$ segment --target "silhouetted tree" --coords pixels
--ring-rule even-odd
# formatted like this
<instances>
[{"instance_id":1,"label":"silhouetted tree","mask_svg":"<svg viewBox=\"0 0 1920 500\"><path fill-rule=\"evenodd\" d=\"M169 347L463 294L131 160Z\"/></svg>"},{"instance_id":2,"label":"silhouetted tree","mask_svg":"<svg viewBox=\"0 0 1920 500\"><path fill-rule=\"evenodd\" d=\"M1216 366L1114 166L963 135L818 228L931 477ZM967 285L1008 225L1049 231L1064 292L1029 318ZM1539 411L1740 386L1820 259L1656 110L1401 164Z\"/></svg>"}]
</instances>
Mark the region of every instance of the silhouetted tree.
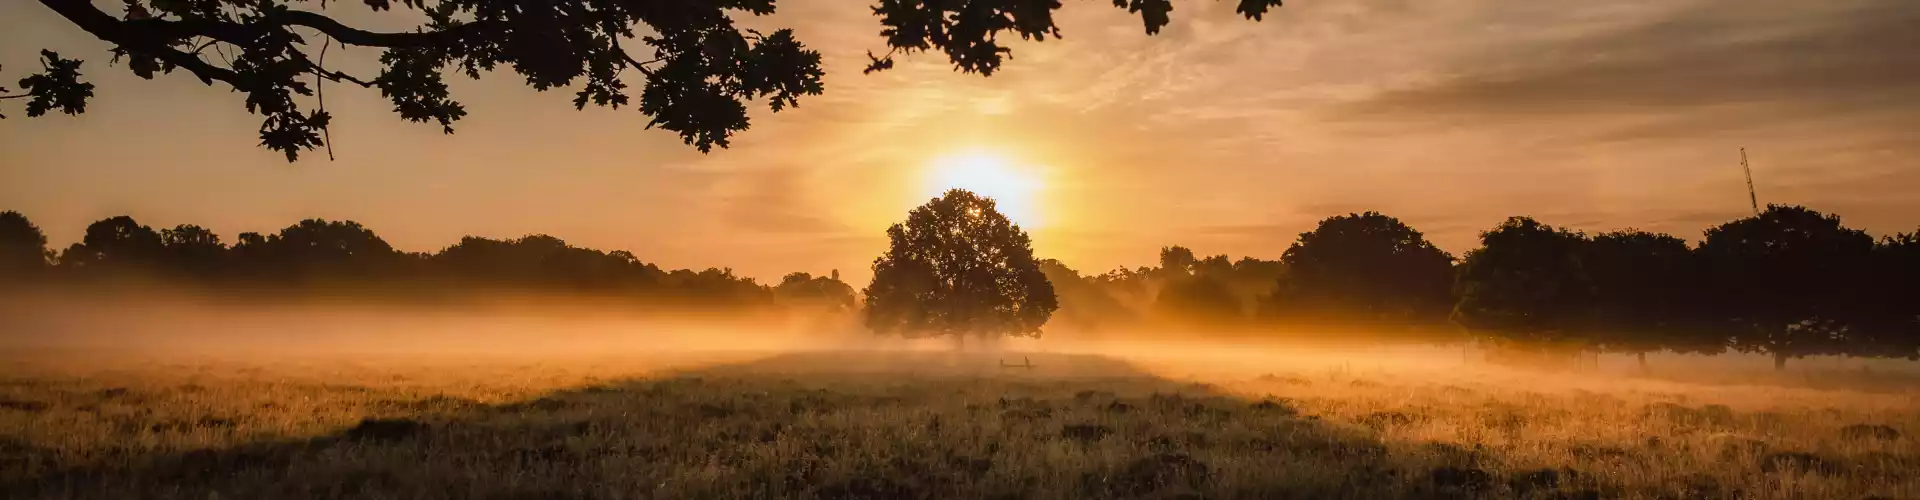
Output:
<instances>
[{"instance_id":1,"label":"silhouetted tree","mask_svg":"<svg viewBox=\"0 0 1920 500\"><path fill-rule=\"evenodd\" d=\"M1587 241L1583 235L1541 223L1529 217L1513 217L1481 235L1482 247L1466 254L1456 285L1458 301L1453 313L1454 321L1482 335L1490 335L1496 340L1542 345L1580 340L1579 327L1594 298L1593 288L1581 266L1580 259Z\"/></svg>"},{"instance_id":2,"label":"silhouetted tree","mask_svg":"<svg viewBox=\"0 0 1920 500\"><path fill-rule=\"evenodd\" d=\"M308 219L283 229L277 234L263 236L252 233L243 233L230 252L237 261L233 264L251 278L287 282L349 282L393 277L407 259L370 230L353 221L329 221L322 219Z\"/></svg>"},{"instance_id":3,"label":"silhouetted tree","mask_svg":"<svg viewBox=\"0 0 1920 500\"><path fill-rule=\"evenodd\" d=\"M171 229L162 230L160 236L165 256L163 261L168 271L180 273L199 278L212 278L224 271L226 246L220 242L218 235L200 226L183 224Z\"/></svg>"},{"instance_id":4,"label":"silhouetted tree","mask_svg":"<svg viewBox=\"0 0 1920 500\"><path fill-rule=\"evenodd\" d=\"M86 228L82 241L71 246L60 255L60 265L98 276L113 272L148 271L163 259L163 246L159 233L127 216L118 216L97 221Z\"/></svg>"},{"instance_id":5,"label":"silhouetted tree","mask_svg":"<svg viewBox=\"0 0 1920 500\"><path fill-rule=\"evenodd\" d=\"M1771 205L1758 216L1739 219L1708 230L1700 250L1715 288L1709 296L1719 301L1717 310L1735 325L1731 345L1743 351L1772 354L1777 369L1784 369L1787 359L1811 355L1844 354L1861 345L1851 334L1852 320L1860 316L1862 273L1873 255L1874 241L1863 232L1843 226L1839 218L1799 206Z\"/></svg>"},{"instance_id":6,"label":"silhouetted tree","mask_svg":"<svg viewBox=\"0 0 1920 500\"><path fill-rule=\"evenodd\" d=\"M1703 321L1699 309L1704 303L1699 300L1703 279L1687 242L1674 236L1630 229L1600 234L1594 237L1580 256L1581 269L1592 288L1592 307L1587 313L1590 337L1605 350L1636 354L1643 371L1646 367L1645 353L1665 349L1685 352L1718 353L1725 348L1725 338Z\"/></svg>"},{"instance_id":7,"label":"silhouetted tree","mask_svg":"<svg viewBox=\"0 0 1920 500\"><path fill-rule=\"evenodd\" d=\"M313 96L326 81L379 90L404 120L436 123L448 134L468 110L452 98L443 74L450 69L472 77L508 65L536 90L578 85L574 107L629 105L629 75L641 75L638 109L655 126L675 132L703 152L749 126L745 101L766 97L774 111L798 104L798 97L822 92L820 54L805 47L787 28L763 32L736 26L733 14L772 14L775 0L733 0L706 2L459 0L365 0L370 10L410 9L413 28L383 33L352 27L320 11L295 8L287 3L234 0L125 0L125 13L118 17L100 9L92 0L39 0L76 27L113 45L114 59L144 79L182 68L206 85L218 83L244 95L248 110L264 117L258 133L262 145L295 160L299 152L324 145L331 116L325 109L302 111L300 96ZM1052 18L1060 2L879 0L872 11L880 20L888 54L872 57L867 72L891 69L893 52L939 51L963 72L993 73L1011 51L999 42L1016 37L1040 40L1061 35ZM43 50L43 71L21 80L29 117L56 110L69 114L83 113L94 89L80 78L81 61ZM382 48L380 73L370 79L324 65L327 46ZM1135 0L1116 4L1140 15L1148 35L1168 24L1171 0ZM1256 21L1281 0L1238 0L1238 12ZM635 36L652 54L635 57L622 43Z\"/></svg>"},{"instance_id":8,"label":"silhouetted tree","mask_svg":"<svg viewBox=\"0 0 1920 500\"><path fill-rule=\"evenodd\" d=\"M1186 247L1176 246L1163 247L1160 251L1157 270L1161 279L1183 278L1196 272L1199 261L1192 250Z\"/></svg>"},{"instance_id":9,"label":"silhouetted tree","mask_svg":"<svg viewBox=\"0 0 1920 500\"><path fill-rule=\"evenodd\" d=\"M50 259L46 238L43 232L21 213L14 211L2 211L0 215L0 285L39 278L47 267Z\"/></svg>"},{"instance_id":10,"label":"silhouetted tree","mask_svg":"<svg viewBox=\"0 0 1920 500\"><path fill-rule=\"evenodd\" d=\"M807 306L822 306L832 310L849 310L855 306L856 298L852 287L839 279L838 271L833 271L831 275L817 277L805 272L797 272L786 275L773 291L776 297L785 302Z\"/></svg>"},{"instance_id":11,"label":"silhouetted tree","mask_svg":"<svg viewBox=\"0 0 1920 500\"><path fill-rule=\"evenodd\" d=\"M756 283L754 279L736 276L731 268L709 268L698 272L684 269L669 272L665 281L665 292L679 298L710 304L735 305L764 304L772 299L771 291Z\"/></svg>"},{"instance_id":12,"label":"silhouetted tree","mask_svg":"<svg viewBox=\"0 0 1920 500\"><path fill-rule=\"evenodd\" d=\"M1276 316L1288 320L1415 324L1442 321L1451 305L1452 257L1425 240L1422 234L1393 217L1374 212L1331 217L1320 222L1314 230L1302 234L1280 257L1287 276L1278 283L1266 310Z\"/></svg>"},{"instance_id":13,"label":"silhouetted tree","mask_svg":"<svg viewBox=\"0 0 1920 500\"><path fill-rule=\"evenodd\" d=\"M542 233L505 241L469 236L429 258L438 273L455 280L498 287L555 290L591 291L656 289L666 274L655 267L641 263L629 253L622 251L610 253L572 246L560 239Z\"/></svg>"},{"instance_id":14,"label":"silhouetted tree","mask_svg":"<svg viewBox=\"0 0 1920 500\"><path fill-rule=\"evenodd\" d=\"M865 324L877 333L898 333L908 337L953 336L958 343L968 334L990 340L1003 335L1036 337L1058 305L1055 293L1032 254L1029 236L997 210L994 201L957 188L909 212L906 222L888 228L889 250L873 263L874 279L864 292L866 297Z\"/></svg>"},{"instance_id":15,"label":"silhouetted tree","mask_svg":"<svg viewBox=\"0 0 1920 500\"><path fill-rule=\"evenodd\" d=\"M1865 323L1872 341L1874 355L1920 359L1920 231L1887 236L1876 246L1873 269L1869 278L1871 310Z\"/></svg>"}]
</instances>

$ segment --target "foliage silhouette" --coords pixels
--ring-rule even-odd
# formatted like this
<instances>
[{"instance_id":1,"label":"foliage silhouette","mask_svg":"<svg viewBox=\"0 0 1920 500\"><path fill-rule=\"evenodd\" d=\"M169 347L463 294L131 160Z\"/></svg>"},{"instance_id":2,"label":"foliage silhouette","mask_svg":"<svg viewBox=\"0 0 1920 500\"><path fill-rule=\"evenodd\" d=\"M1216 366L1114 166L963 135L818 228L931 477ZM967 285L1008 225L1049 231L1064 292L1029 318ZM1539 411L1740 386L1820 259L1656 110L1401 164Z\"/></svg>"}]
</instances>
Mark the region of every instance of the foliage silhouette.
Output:
<instances>
[{"instance_id":1,"label":"foliage silhouette","mask_svg":"<svg viewBox=\"0 0 1920 500\"><path fill-rule=\"evenodd\" d=\"M327 81L378 90L404 120L435 123L448 134L468 110L451 96L443 73L451 69L472 78L508 65L534 89L576 88L574 107L631 105L629 68L641 76L638 110L655 126L675 133L702 152L728 145L730 136L749 127L747 101L762 99L776 112L823 91L821 57L787 29L764 32L737 27L732 16L773 14L775 0L726 0L711 2L649 2L481 0L365 0L372 11L410 10L426 20L411 30L380 32L349 26L322 11L295 8L294 2L227 0L127 0L119 18L84 0L40 0L41 4L85 32L114 45L112 59L146 80L181 68L208 86L218 83L244 95L247 111L261 116L260 144L294 161L302 152L325 146L332 117L319 98L318 109L303 109L305 99L318 96ZM1052 19L1060 1L978 0L964 2L881 0L871 10L879 18L888 53L871 57L866 73L892 68L894 52L941 51L959 71L992 75L1011 54L999 36L1036 40L1062 36ZM43 70L19 81L26 94L0 97L28 97L28 116L39 116L54 108L68 114L82 113L94 86L81 80L81 61L43 50ZM379 75L357 76L326 66L325 51L333 45L382 49ZM1168 23L1171 0L1133 0L1114 3L1141 16L1149 36ZM1237 12L1257 21L1281 0L1238 0ZM645 61L622 45L636 40L653 51ZM219 61L206 54L209 48L233 58Z\"/></svg>"},{"instance_id":2,"label":"foliage silhouette","mask_svg":"<svg viewBox=\"0 0 1920 500\"><path fill-rule=\"evenodd\" d=\"M892 249L877 261L862 317L872 330L916 335L1037 335L1042 325L1079 332L1199 322L1215 332L1328 336L1327 322L1363 324L1374 337L1398 331L1380 326L1403 324L1428 341L1442 324L1427 315L1434 302L1453 305L1453 320L1480 338L1526 350L1546 346L1636 354L1660 351L1714 354L1730 349L1771 354L1782 365L1794 356L1825 355L1920 358L1920 233L1895 234L1877 241L1830 216L1798 206L1771 206L1766 213L1714 227L1697 249L1675 236L1628 229L1589 237L1519 216L1490 230L1458 266L1396 219L1373 213L1332 217L1294 243L1279 261L1199 255L1184 246L1163 246L1159 265L1085 275L1056 260L1034 260L1027 236L979 196L957 190L909 213L908 221L889 229ZM210 229L185 223L158 232L126 216L101 219L55 259L41 230L19 212L0 212L0 284L32 287L148 280L248 293L276 290L375 296L507 293L557 293L721 307L780 305L829 312L854 312L863 298L838 277L795 272L768 286L723 268L664 270L627 252L575 247L555 237L536 234L508 240L469 237L431 254L398 252L371 230L351 221L304 220L272 234L241 233L230 248ZM1433 276L1458 275L1450 294L1431 298ZM821 324L847 328L851 314ZM1245 315L1253 304L1272 314Z\"/></svg>"},{"instance_id":3,"label":"foliage silhouette","mask_svg":"<svg viewBox=\"0 0 1920 500\"><path fill-rule=\"evenodd\" d=\"M1679 352L1720 353L1726 345L1703 321L1701 293L1702 277L1687 242L1674 236L1630 229L1600 234L1592 238L1580 255L1582 271L1591 287L1592 308L1587 312L1589 335L1605 350L1637 354L1644 368L1645 353L1667 349Z\"/></svg>"},{"instance_id":4,"label":"foliage silhouette","mask_svg":"<svg viewBox=\"0 0 1920 500\"><path fill-rule=\"evenodd\" d=\"M1593 287L1583 270L1580 258L1587 241L1583 235L1541 223L1529 217L1513 217L1481 235L1483 247L1469 252L1463 261L1456 288L1459 299L1453 314L1455 321L1481 332L1494 334L1494 339L1531 343L1551 343L1583 340L1580 326L1585 308L1594 301Z\"/></svg>"},{"instance_id":5,"label":"foliage silhouette","mask_svg":"<svg viewBox=\"0 0 1920 500\"><path fill-rule=\"evenodd\" d=\"M1920 230L1912 233L1902 233L1884 238L1876 247L1866 288L1869 292L1867 318L1863 323L1868 325L1872 355L1906 358L1920 360Z\"/></svg>"},{"instance_id":6,"label":"foliage silhouette","mask_svg":"<svg viewBox=\"0 0 1920 500\"><path fill-rule=\"evenodd\" d=\"M59 285L64 280L102 284L120 281L168 283L243 292L252 297L263 291L364 294L382 298L416 296L425 298L496 293L553 292L724 307L773 304L776 289L733 274L730 269L682 270L665 271L624 251L605 252L572 246L552 236L532 235L510 240L469 237L432 255L396 251L371 230L353 221L304 220L272 234L241 233L232 247L225 246L217 234L201 226L183 224L157 233L125 216L107 218L89 225L87 236L61 254L56 267L46 265L55 260L44 249L44 237L18 212L0 212L0 253L32 266L22 257L40 251L39 271L51 280L36 280L36 284ZM854 300L851 288L835 276L811 278L804 288L839 311L849 311ZM16 278L29 275L0 268L0 283L24 281Z\"/></svg>"},{"instance_id":7,"label":"foliage silhouette","mask_svg":"<svg viewBox=\"0 0 1920 500\"><path fill-rule=\"evenodd\" d=\"M956 188L909 212L906 222L892 225L887 232L890 243L888 251L873 263L874 278L864 293L866 297L865 324L875 332L913 337L951 336L958 341L971 334L988 341L1004 335L1036 337L1059 304L1053 287L1034 259L1028 235L997 210L993 200Z\"/></svg>"},{"instance_id":8,"label":"foliage silhouette","mask_svg":"<svg viewBox=\"0 0 1920 500\"><path fill-rule=\"evenodd\" d=\"M71 246L60 254L61 266L79 268L91 273L101 273L148 268L161 260L163 244L159 233L127 216L117 216L97 221L86 228L82 241Z\"/></svg>"},{"instance_id":9,"label":"foliage silhouette","mask_svg":"<svg viewBox=\"0 0 1920 500\"><path fill-rule=\"evenodd\" d=\"M49 262L49 252L46 247L47 241L43 232L21 213L14 211L0 211L0 286L15 281L23 281L37 277L44 271Z\"/></svg>"},{"instance_id":10,"label":"foliage silhouette","mask_svg":"<svg viewBox=\"0 0 1920 500\"><path fill-rule=\"evenodd\" d=\"M1769 205L1763 213L1709 229L1699 249L1714 288L1709 295L1718 299L1717 311L1735 327L1729 339L1737 350L1772 354L1777 367L1784 367L1788 358L1845 353L1857 333L1847 319L1859 316L1867 302L1860 287L1874 250L1874 240L1862 231L1843 226L1839 218L1799 206Z\"/></svg>"},{"instance_id":11,"label":"foliage silhouette","mask_svg":"<svg viewBox=\"0 0 1920 500\"><path fill-rule=\"evenodd\" d=\"M829 276L816 277L807 272L796 272L784 276L781 282L772 289L776 298L793 304L823 308L835 311L850 310L856 306L856 296L852 287L840 280L837 269Z\"/></svg>"},{"instance_id":12,"label":"foliage silhouette","mask_svg":"<svg viewBox=\"0 0 1920 500\"><path fill-rule=\"evenodd\" d=\"M216 277L220 273L227 249L218 236L206 228L189 224L181 224L174 228L161 231L161 239L167 268L193 278L208 279Z\"/></svg>"},{"instance_id":13,"label":"foliage silhouette","mask_svg":"<svg viewBox=\"0 0 1920 500\"><path fill-rule=\"evenodd\" d=\"M1305 232L1281 255L1287 278L1279 281L1266 311L1273 315L1299 321L1355 321L1378 324L1393 323L1416 324L1442 321L1452 301L1448 292L1452 278L1452 257L1426 240L1422 234L1393 217L1374 212L1331 217L1320 222L1313 231Z\"/></svg>"}]
</instances>

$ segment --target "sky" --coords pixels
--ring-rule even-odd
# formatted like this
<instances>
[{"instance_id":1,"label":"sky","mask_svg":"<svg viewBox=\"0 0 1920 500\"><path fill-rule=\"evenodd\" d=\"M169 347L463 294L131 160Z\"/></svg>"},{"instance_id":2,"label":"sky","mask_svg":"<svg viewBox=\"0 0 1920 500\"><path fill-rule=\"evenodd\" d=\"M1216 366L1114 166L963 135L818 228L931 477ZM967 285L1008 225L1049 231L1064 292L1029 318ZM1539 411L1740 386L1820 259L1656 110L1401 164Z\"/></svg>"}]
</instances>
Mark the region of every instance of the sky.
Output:
<instances>
[{"instance_id":1,"label":"sky","mask_svg":"<svg viewBox=\"0 0 1920 500\"><path fill-rule=\"evenodd\" d=\"M0 4L0 75L7 83L26 75L42 47L87 60L82 72L98 87L85 115L26 119L17 101L1 101L0 209L23 211L64 248L93 220L126 213L155 228L193 222L231 240L240 231L273 232L305 217L358 220L404 251L436 251L467 235L507 237L543 232L584 247L625 250L667 268L725 267L769 282L788 272L840 270L860 287L886 244L884 229L953 180L948 165L985 162L1020 180L1016 203L1038 254L1087 272L1151 264L1162 245L1272 259L1322 217L1374 209L1400 218L1455 255L1475 247L1478 233L1515 214L1590 232L1634 227L1698 239L1705 228L1751 213L1739 152L1747 147L1760 203L1799 204L1842 215L1847 224L1881 235L1920 228L1920 2L1908 0L1361 0L1289 3L1257 23L1236 17L1232 2L1176 1L1173 22L1157 36L1145 36L1138 18L1099 0L1068 2L1056 19L1064 39L1012 44L1012 59L993 77L959 73L933 53L909 56L892 71L862 75L867 51L883 47L878 19L858 3L784 1L776 15L748 20L750 26L787 28L825 56L826 92L778 114L759 109L731 148L702 155L631 108L573 110L570 91L535 92L507 72L475 81L449 76L468 113L453 135L399 119L377 92L334 85L326 92L335 158L312 152L296 163L255 145L258 121L235 95L181 73L146 82L108 63L107 47L32 1ZM403 29L407 20L369 12L357 2L333 2L326 13L371 28ZM370 76L377 50L361 48L329 54L329 65Z\"/></svg>"}]
</instances>

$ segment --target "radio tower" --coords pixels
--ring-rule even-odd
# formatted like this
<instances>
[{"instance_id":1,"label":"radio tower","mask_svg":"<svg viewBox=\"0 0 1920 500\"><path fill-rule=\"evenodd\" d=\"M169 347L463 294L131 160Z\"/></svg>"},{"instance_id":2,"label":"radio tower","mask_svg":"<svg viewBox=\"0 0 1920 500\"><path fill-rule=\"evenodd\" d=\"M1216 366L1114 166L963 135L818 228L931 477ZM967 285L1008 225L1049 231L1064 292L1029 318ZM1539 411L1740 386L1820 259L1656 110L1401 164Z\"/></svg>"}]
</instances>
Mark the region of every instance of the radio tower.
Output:
<instances>
[{"instance_id":1,"label":"radio tower","mask_svg":"<svg viewBox=\"0 0 1920 500\"><path fill-rule=\"evenodd\" d=\"M1756 216L1760 213L1757 202L1757 197L1755 193L1750 166L1749 165L1745 148L1741 148L1741 164L1746 177L1747 186L1749 191L1750 201L1753 211Z\"/></svg>"}]
</instances>

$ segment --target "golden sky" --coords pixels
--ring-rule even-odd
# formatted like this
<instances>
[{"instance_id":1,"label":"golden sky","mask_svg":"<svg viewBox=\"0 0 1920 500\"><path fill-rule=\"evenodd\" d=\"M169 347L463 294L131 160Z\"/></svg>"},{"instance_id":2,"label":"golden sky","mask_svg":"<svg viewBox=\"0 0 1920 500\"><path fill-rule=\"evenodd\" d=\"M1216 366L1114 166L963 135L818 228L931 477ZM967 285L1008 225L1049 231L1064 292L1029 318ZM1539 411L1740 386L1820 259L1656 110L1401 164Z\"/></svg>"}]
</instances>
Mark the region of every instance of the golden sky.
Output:
<instances>
[{"instance_id":1,"label":"golden sky","mask_svg":"<svg viewBox=\"0 0 1920 500\"><path fill-rule=\"evenodd\" d=\"M453 135L398 119L377 92L332 84L327 94L337 161L311 153L295 164L254 144L259 118L246 112L238 95L202 85L183 73L146 82L108 63L107 46L30 1L0 3L0 77L27 75L41 47L84 58L86 79L100 86L85 115L26 119L13 100L0 123L0 208L24 211L63 248L92 220L126 213L151 226L199 223L231 240L238 231L272 231L307 217L359 220L405 251L434 251L467 234L498 237L546 232L580 246L625 250L666 267L725 267L769 281L788 271L840 270L861 286L885 244L884 227L930 196L954 158L993 157L1025 181L1036 251L1088 272L1149 263L1161 245L1184 244L1202 252L1276 258L1296 235L1327 215L1372 209L1401 217L1456 255L1474 246L1476 233L1516 214L1592 232L1633 226L1697 239L1704 228L1748 213L1737 149L1750 148L1760 202L1798 203L1833 212L1878 235L1920 227L1920 29L1920 2L1896 0L1371 0L1291 2L1258 24L1234 16L1231 2L1177 1L1173 24L1156 37L1144 36L1137 19L1103 1L1069 1L1058 17L1066 39L1014 45L1013 59L992 78L955 73L942 58L919 53L889 72L862 76L866 50L882 47L879 24L862 2L787 2L756 26L788 26L827 59L827 91L777 115L760 111L730 149L702 155L629 108L573 110L570 91L535 93L509 72L474 81L448 76L470 113ZM361 25L399 30L406 22L367 13L358 2L333 2L327 12ZM375 49L330 53L329 64L370 76Z\"/></svg>"}]
</instances>

